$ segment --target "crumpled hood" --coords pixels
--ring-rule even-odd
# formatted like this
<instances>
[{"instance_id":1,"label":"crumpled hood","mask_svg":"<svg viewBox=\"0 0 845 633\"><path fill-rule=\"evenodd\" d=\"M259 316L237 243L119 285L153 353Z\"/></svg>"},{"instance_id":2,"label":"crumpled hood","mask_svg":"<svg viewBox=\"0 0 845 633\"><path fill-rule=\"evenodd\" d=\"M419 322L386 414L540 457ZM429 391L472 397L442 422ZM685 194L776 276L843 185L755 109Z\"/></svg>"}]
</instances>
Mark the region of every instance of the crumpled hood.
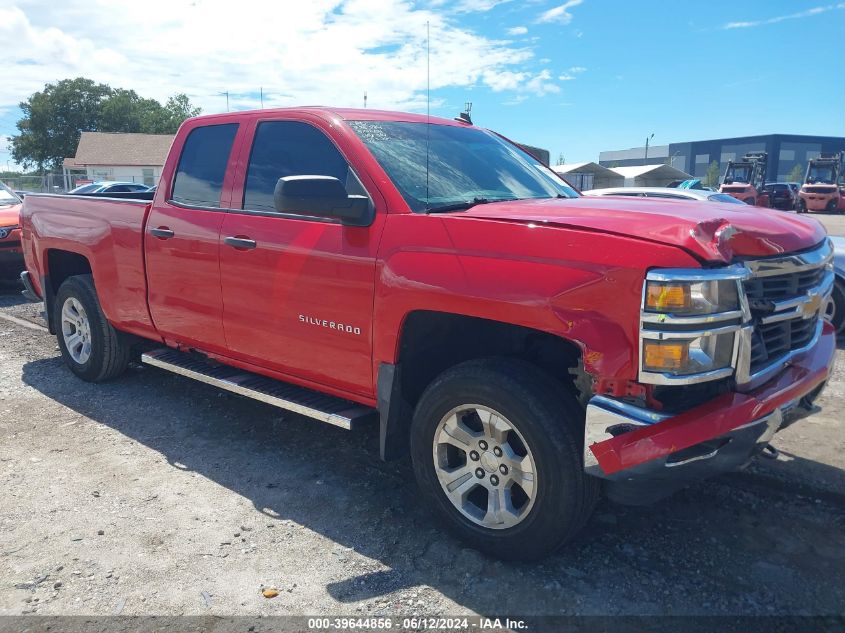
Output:
<instances>
[{"instance_id":1,"label":"crumpled hood","mask_svg":"<svg viewBox=\"0 0 845 633\"><path fill-rule=\"evenodd\" d=\"M616 196L586 196L574 199L549 199L509 201L479 205L451 217L468 217L501 221L543 224L619 234L681 247L703 260L717 262L729 262L736 257L762 257L811 248L825 238L826 231L817 220L784 212L737 204Z\"/></svg>"},{"instance_id":2,"label":"crumpled hood","mask_svg":"<svg viewBox=\"0 0 845 633\"><path fill-rule=\"evenodd\" d=\"M0 227L5 227L19 225L19 218L22 205L17 203L16 205L6 206L0 206Z\"/></svg>"}]
</instances>

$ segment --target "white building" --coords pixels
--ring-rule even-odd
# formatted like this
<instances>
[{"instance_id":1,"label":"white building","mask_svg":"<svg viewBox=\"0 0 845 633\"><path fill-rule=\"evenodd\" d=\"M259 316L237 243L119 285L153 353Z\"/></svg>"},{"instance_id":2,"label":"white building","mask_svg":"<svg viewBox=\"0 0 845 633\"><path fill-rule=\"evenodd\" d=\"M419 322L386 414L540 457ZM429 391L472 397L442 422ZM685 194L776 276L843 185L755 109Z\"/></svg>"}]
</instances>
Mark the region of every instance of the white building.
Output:
<instances>
[{"instance_id":1,"label":"white building","mask_svg":"<svg viewBox=\"0 0 845 633\"><path fill-rule=\"evenodd\" d=\"M161 135L125 133L82 132L75 157L64 159L63 164L64 184L66 189L70 189L84 181L100 181L107 180L142 183L151 186L157 184L174 135Z\"/></svg>"}]
</instances>

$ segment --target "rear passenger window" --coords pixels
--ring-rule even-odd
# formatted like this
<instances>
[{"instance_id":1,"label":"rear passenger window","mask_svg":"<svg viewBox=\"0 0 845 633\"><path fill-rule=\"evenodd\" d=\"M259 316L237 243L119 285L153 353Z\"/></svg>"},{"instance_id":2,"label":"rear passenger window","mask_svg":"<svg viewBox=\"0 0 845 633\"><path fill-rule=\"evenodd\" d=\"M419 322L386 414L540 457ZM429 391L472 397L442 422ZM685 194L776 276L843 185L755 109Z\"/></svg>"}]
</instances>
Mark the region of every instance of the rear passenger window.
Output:
<instances>
[{"instance_id":1,"label":"rear passenger window","mask_svg":"<svg viewBox=\"0 0 845 633\"><path fill-rule=\"evenodd\" d=\"M172 191L171 201L185 204L210 207L219 207L224 176L238 125L234 123L200 127L194 129L189 135L182 150Z\"/></svg>"},{"instance_id":2,"label":"rear passenger window","mask_svg":"<svg viewBox=\"0 0 845 633\"><path fill-rule=\"evenodd\" d=\"M261 122L256 131L246 177L243 202L243 209L266 211L274 211L274 189L279 178L294 175L316 175L337 177L346 187L348 193L367 195L360 183L334 144L319 130L308 124L292 121Z\"/></svg>"}]
</instances>

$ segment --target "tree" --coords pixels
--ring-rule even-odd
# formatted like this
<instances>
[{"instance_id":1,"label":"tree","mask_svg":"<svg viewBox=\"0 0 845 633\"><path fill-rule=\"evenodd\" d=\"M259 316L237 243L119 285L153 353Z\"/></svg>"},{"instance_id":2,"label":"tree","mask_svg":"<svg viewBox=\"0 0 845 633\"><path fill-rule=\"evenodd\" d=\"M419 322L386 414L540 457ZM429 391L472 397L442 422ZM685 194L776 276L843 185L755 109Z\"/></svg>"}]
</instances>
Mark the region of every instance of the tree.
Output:
<instances>
[{"instance_id":1,"label":"tree","mask_svg":"<svg viewBox=\"0 0 845 633\"><path fill-rule=\"evenodd\" d=\"M704 181L705 186L712 187L718 187L720 179L720 169L718 161L713 160L708 167Z\"/></svg>"},{"instance_id":2,"label":"tree","mask_svg":"<svg viewBox=\"0 0 845 633\"><path fill-rule=\"evenodd\" d=\"M186 94L173 95L163 107L156 99L141 98L134 90L116 89L81 77L46 85L43 91L35 93L20 105L24 115L17 123L19 134L10 138L13 159L27 168L36 165L39 169L58 167L65 157L75 155L81 132L86 131L174 134L184 119L200 114L201 110L193 106Z\"/></svg>"},{"instance_id":3,"label":"tree","mask_svg":"<svg viewBox=\"0 0 845 633\"><path fill-rule=\"evenodd\" d=\"M11 138L12 159L26 167L36 166L40 169L60 164L65 157L74 156L81 131L98 129L101 102L111 91L106 84L97 84L90 79L78 78L71 80L62 80L55 84L47 84L43 91L34 93L27 101L19 105L25 116L16 123L20 134Z\"/></svg>"},{"instance_id":4,"label":"tree","mask_svg":"<svg viewBox=\"0 0 845 633\"><path fill-rule=\"evenodd\" d=\"M805 175L805 169L803 165L798 162L790 171L787 177L787 182L803 182Z\"/></svg>"}]
</instances>

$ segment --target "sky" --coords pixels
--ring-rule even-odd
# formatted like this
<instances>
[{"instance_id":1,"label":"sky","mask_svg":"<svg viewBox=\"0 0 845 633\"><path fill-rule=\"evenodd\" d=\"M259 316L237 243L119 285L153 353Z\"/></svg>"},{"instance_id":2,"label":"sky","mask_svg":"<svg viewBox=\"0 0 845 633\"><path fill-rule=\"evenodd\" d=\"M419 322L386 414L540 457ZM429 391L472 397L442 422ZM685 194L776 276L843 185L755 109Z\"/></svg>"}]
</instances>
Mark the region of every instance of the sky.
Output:
<instances>
[{"instance_id":1,"label":"sky","mask_svg":"<svg viewBox=\"0 0 845 633\"><path fill-rule=\"evenodd\" d=\"M262 89L265 107L317 104L350 107L367 107L424 112L428 101L432 115L453 117L471 101L473 121L516 140L551 150L552 163L597 160L599 151L641 146L652 132L654 144L769 133L845 136L845 90L841 44L845 31L845 2L817 0L689 0L275 0L144 0L0 0L0 169L14 164L6 147L21 113L18 104L50 81L83 76L163 101L182 91L207 114L225 111L227 90L231 110L258 108Z\"/></svg>"}]
</instances>

